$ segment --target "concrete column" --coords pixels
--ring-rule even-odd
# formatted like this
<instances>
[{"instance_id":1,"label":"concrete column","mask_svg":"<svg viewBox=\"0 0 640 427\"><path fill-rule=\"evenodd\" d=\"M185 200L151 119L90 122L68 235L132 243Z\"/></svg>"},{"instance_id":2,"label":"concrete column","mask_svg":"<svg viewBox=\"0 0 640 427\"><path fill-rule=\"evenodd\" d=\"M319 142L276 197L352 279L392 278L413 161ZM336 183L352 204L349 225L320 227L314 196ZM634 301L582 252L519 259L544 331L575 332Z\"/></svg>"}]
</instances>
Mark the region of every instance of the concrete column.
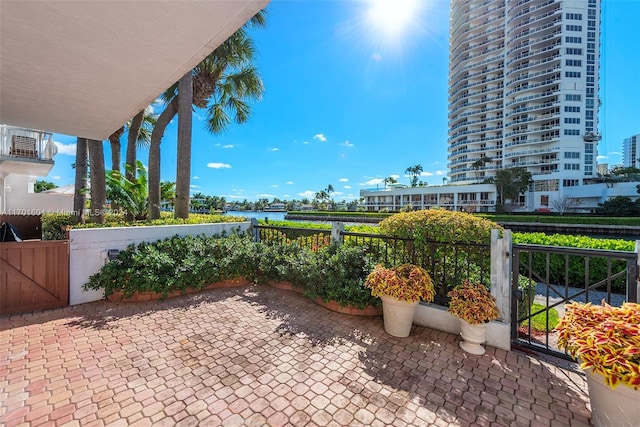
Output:
<instances>
[{"instance_id":1,"label":"concrete column","mask_svg":"<svg viewBox=\"0 0 640 427\"><path fill-rule=\"evenodd\" d=\"M341 234L344 230L344 224L341 222L332 222L331 239L332 242L335 242L341 245L342 244L344 240L344 236Z\"/></svg>"}]
</instances>

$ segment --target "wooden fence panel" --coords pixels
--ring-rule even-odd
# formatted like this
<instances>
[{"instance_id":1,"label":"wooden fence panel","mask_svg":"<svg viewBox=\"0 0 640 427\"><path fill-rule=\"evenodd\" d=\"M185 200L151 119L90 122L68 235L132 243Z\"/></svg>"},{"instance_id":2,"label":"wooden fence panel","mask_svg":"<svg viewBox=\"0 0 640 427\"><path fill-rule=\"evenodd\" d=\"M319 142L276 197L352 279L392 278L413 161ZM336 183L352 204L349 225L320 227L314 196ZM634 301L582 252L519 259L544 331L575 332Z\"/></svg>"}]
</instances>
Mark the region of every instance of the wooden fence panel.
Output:
<instances>
[{"instance_id":1,"label":"wooden fence panel","mask_svg":"<svg viewBox=\"0 0 640 427\"><path fill-rule=\"evenodd\" d=\"M69 241L33 241L32 242L0 243L0 315L63 307L69 304Z\"/></svg>"}]
</instances>

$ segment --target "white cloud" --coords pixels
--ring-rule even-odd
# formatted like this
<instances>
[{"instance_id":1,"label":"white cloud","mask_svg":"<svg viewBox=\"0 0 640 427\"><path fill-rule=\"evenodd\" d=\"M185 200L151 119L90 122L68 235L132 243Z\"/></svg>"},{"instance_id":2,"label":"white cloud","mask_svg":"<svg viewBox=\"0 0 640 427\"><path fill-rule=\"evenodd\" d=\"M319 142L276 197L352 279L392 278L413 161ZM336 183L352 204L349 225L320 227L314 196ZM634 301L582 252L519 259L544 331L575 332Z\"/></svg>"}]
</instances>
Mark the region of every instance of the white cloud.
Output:
<instances>
[{"instance_id":1,"label":"white cloud","mask_svg":"<svg viewBox=\"0 0 640 427\"><path fill-rule=\"evenodd\" d=\"M434 174L430 172L422 172L421 171L420 176L427 176L425 177L433 176Z\"/></svg>"},{"instance_id":2,"label":"white cloud","mask_svg":"<svg viewBox=\"0 0 640 427\"><path fill-rule=\"evenodd\" d=\"M208 163L207 166L208 168L219 169L230 169L231 167L231 165L230 164L222 163Z\"/></svg>"},{"instance_id":3,"label":"white cloud","mask_svg":"<svg viewBox=\"0 0 640 427\"><path fill-rule=\"evenodd\" d=\"M321 142L326 142L327 140L327 138L322 134L315 134L313 138L320 141Z\"/></svg>"},{"instance_id":4,"label":"white cloud","mask_svg":"<svg viewBox=\"0 0 640 427\"><path fill-rule=\"evenodd\" d=\"M353 188L349 185L346 185L342 188L349 189Z\"/></svg>"},{"instance_id":5,"label":"white cloud","mask_svg":"<svg viewBox=\"0 0 640 427\"><path fill-rule=\"evenodd\" d=\"M64 144L60 142L56 141L53 141L56 146L58 150L58 154L61 154L75 156L76 154L76 143Z\"/></svg>"},{"instance_id":6,"label":"white cloud","mask_svg":"<svg viewBox=\"0 0 640 427\"><path fill-rule=\"evenodd\" d=\"M441 176L445 176L447 175L447 171L439 170L438 169L435 173L435 175Z\"/></svg>"},{"instance_id":7,"label":"white cloud","mask_svg":"<svg viewBox=\"0 0 640 427\"><path fill-rule=\"evenodd\" d=\"M258 194L255 196L262 198L275 198L275 195L270 194L266 194L267 193L263 194Z\"/></svg>"},{"instance_id":8,"label":"white cloud","mask_svg":"<svg viewBox=\"0 0 640 427\"><path fill-rule=\"evenodd\" d=\"M607 155L620 155L623 153L616 151L611 151L607 153L609 154Z\"/></svg>"},{"instance_id":9,"label":"white cloud","mask_svg":"<svg viewBox=\"0 0 640 427\"><path fill-rule=\"evenodd\" d=\"M289 185L291 185L295 183L293 181L289 181L285 183Z\"/></svg>"},{"instance_id":10,"label":"white cloud","mask_svg":"<svg viewBox=\"0 0 640 427\"><path fill-rule=\"evenodd\" d=\"M347 178L341 178L337 181L342 182L347 182L350 180Z\"/></svg>"},{"instance_id":11,"label":"white cloud","mask_svg":"<svg viewBox=\"0 0 640 427\"><path fill-rule=\"evenodd\" d=\"M274 184L270 186L273 188L277 188L280 186L278 184Z\"/></svg>"},{"instance_id":12,"label":"white cloud","mask_svg":"<svg viewBox=\"0 0 640 427\"><path fill-rule=\"evenodd\" d=\"M310 143L307 141L303 141L303 144L307 145Z\"/></svg>"},{"instance_id":13,"label":"white cloud","mask_svg":"<svg viewBox=\"0 0 640 427\"><path fill-rule=\"evenodd\" d=\"M53 176L52 179L56 180L60 180L61 178L62 177L55 175L57 176Z\"/></svg>"},{"instance_id":14,"label":"white cloud","mask_svg":"<svg viewBox=\"0 0 640 427\"><path fill-rule=\"evenodd\" d=\"M376 185L381 184L383 183L383 179L378 178L374 178L366 182L366 185Z\"/></svg>"},{"instance_id":15,"label":"white cloud","mask_svg":"<svg viewBox=\"0 0 640 427\"><path fill-rule=\"evenodd\" d=\"M233 144L227 144L223 146L223 148L228 149L232 149L236 146Z\"/></svg>"},{"instance_id":16,"label":"white cloud","mask_svg":"<svg viewBox=\"0 0 640 427\"><path fill-rule=\"evenodd\" d=\"M602 155L598 155L597 158L597 160L604 160L608 159L608 156Z\"/></svg>"},{"instance_id":17,"label":"white cloud","mask_svg":"<svg viewBox=\"0 0 640 427\"><path fill-rule=\"evenodd\" d=\"M279 151L279 148L275 147L273 148L272 148L269 150L275 152Z\"/></svg>"},{"instance_id":18,"label":"white cloud","mask_svg":"<svg viewBox=\"0 0 640 427\"><path fill-rule=\"evenodd\" d=\"M305 191L297 194L301 197L304 198L309 198L311 199L315 197L316 192L309 190Z\"/></svg>"},{"instance_id":19,"label":"white cloud","mask_svg":"<svg viewBox=\"0 0 640 427\"><path fill-rule=\"evenodd\" d=\"M202 187L201 186L193 184L190 184L190 188L198 189Z\"/></svg>"},{"instance_id":20,"label":"white cloud","mask_svg":"<svg viewBox=\"0 0 640 427\"><path fill-rule=\"evenodd\" d=\"M342 145L349 148L354 147L354 144L350 143L347 139L343 144L340 145Z\"/></svg>"},{"instance_id":21,"label":"white cloud","mask_svg":"<svg viewBox=\"0 0 640 427\"><path fill-rule=\"evenodd\" d=\"M193 176L192 179L197 180L201 179L200 178L199 176Z\"/></svg>"}]
</instances>

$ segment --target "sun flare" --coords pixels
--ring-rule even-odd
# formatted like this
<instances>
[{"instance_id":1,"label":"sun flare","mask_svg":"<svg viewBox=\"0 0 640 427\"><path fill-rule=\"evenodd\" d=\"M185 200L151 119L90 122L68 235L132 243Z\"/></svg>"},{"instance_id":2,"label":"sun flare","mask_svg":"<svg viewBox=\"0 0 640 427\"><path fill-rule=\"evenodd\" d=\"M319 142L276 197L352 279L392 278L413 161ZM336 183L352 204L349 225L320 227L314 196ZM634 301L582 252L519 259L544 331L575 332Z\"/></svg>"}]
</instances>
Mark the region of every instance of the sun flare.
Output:
<instances>
[{"instance_id":1,"label":"sun flare","mask_svg":"<svg viewBox=\"0 0 640 427\"><path fill-rule=\"evenodd\" d=\"M367 15L367 19L377 32L388 41L392 41L400 38L407 29L412 26L417 17L420 6L420 0L369 0L369 7Z\"/></svg>"}]
</instances>

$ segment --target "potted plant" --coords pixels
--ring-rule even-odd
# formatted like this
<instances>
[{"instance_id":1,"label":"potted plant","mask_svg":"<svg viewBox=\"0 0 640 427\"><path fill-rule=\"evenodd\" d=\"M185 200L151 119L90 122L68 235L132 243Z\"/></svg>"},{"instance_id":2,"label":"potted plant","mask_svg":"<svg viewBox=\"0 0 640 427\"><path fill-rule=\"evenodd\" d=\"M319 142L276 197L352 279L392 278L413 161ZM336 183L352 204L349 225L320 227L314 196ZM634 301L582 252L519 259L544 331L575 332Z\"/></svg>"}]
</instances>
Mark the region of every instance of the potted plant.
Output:
<instances>
[{"instance_id":1,"label":"potted plant","mask_svg":"<svg viewBox=\"0 0 640 427\"><path fill-rule=\"evenodd\" d=\"M603 300L602 305L585 304L574 302L566 305L564 315L555 329L559 333L558 346L580 362L580 366L586 373L594 426L636 426L640 417L640 304L626 302L620 307L612 307Z\"/></svg>"},{"instance_id":2,"label":"potted plant","mask_svg":"<svg viewBox=\"0 0 640 427\"><path fill-rule=\"evenodd\" d=\"M461 320L461 336L463 340L459 345L462 349L471 354L480 355L484 354L485 350L482 345L485 341L486 331L486 323L500 317L500 313L497 307L495 297L488 291L486 286L482 283L472 282L467 280L453 288L447 295L451 298L448 311Z\"/></svg>"},{"instance_id":3,"label":"potted plant","mask_svg":"<svg viewBox=\"0 0 640 427\"><path fill-rule=\"evenodd\" d=\"M431 277L427 271L420 267L412 264L402 264L389 269L378 263L366 279L365 286L371 289L371 295L381 298L383 305L383 316L386 333L398 337L405 337L409 336L416 307L421 299L428 302L434 301L434 286Z\"/></svg>"}]
</instances>

